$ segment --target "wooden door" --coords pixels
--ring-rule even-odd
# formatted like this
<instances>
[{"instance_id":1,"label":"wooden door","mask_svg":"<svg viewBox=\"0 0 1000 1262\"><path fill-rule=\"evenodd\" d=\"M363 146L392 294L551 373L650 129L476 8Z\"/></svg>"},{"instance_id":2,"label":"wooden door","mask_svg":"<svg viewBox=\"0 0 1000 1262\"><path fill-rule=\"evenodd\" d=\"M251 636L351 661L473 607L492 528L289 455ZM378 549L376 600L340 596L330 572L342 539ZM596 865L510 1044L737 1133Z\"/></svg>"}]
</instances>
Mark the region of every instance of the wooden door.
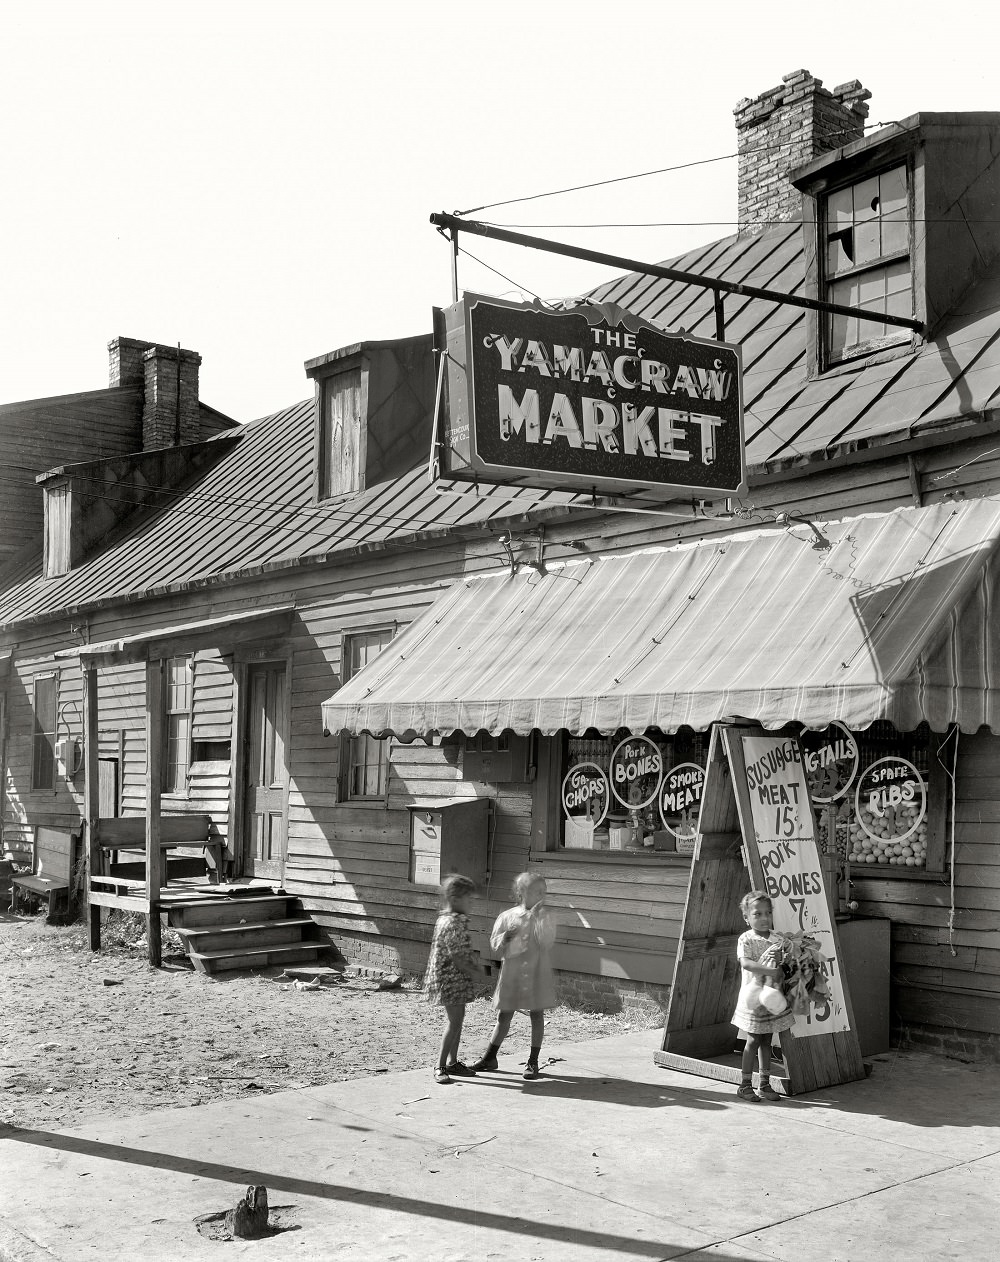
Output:
<instances>
[{"instance_id":1,"label":"wooden door","mask_svg":"<svg viewBox=\"0 0 1000 1262\"><path fill-rule=\"evenodd\" d=\"M286 700L286 663L269 662L251 665L247 670L244 758L245 785L243 842L244 846L244 872L250 876L282 880L287 831L286 822L287 771L286 764L287 711Z\"/></svg>"}]
</instances>

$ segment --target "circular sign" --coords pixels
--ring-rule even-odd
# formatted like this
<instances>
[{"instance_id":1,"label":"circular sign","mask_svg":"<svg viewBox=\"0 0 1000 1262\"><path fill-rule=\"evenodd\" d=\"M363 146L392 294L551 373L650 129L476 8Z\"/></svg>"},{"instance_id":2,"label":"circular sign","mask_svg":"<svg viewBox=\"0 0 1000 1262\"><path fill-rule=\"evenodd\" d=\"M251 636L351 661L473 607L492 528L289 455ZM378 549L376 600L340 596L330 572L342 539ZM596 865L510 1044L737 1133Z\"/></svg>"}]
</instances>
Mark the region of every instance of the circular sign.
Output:
<instances>
[{"instance_id":1,"label":"circular sign","mask_svg":"<svg viewBox=\"0 0 1000 1262\"><path fill-rule=\"evenodd\" d=\"M689 840L695 838L705 779L704 769L693 763L683 763L677 765L665 773L659 795L659 813L664 826L677 840Z\"/></svg>"},{"instance_id":2,"label":"circular sign","mask_svg":"<svg viewBox=\"0 0 1000 1262\"><path fill-rule=\"evenodd\" d=\"M803 731L800 736L805 771L812 801L817 804L826 804L841 798L853 784L858 769L859 755L857 744L849 730L840 722L832 722L823 731Z\"/></svg>"},{"instance_id":3,"label":"circular sign","mask_svg":"<svg viewBox=\"0 0 1000 1262\"><path fill-rule=\"evenodd\" d=\"M662 776L662 757L659 749L653 741L643 736L632 736L622 741L613 751L610 762L610 782L612 792L619 802L631 811L639 810L653 801L657 796Z\"/></svg>"},{"instance_id":4,"label":"circular sign","mask_svg":"<svg viewBox=\"0 0 1000 1262\"><path fill-rule=\"evenodd\" d=\"M610 796L607 774L595 763L581 763L571 768L564 779L562 787L562 804L567 818L591 820L596 828L605 818L610 802Z\"/></svg>"},{"instance_id":5,"label":"circular sign","mask_svg":"<svg viewBox=\"0 0 1000 1262\"><path fill-rule=\"evenodd\" d=\"M926 787L920 774L911 762L899 757L886 757L870 765L859 778L855 798L856 823L875 847L873 862L879 862L878 852L898 847L919 830L926 810Z\"/></svg>"}]
</instances>

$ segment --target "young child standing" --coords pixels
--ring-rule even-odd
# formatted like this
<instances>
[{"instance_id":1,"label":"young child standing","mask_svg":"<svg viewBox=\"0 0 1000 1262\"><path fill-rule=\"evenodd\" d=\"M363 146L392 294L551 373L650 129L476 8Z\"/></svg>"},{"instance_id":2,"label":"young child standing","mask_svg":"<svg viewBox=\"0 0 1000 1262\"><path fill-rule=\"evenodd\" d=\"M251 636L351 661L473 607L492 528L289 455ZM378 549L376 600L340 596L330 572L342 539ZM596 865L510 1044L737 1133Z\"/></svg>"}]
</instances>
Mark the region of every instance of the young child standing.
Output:
<instances>
[{"instance_id":1,"label":"young child standing","mask_svg":"<svg viewBox=\"0 0 1000 1262\"><path fill-rule=\"evenodd\" d=\"M480 971L475 961L470 940L467 915L469 899L475 891L475 883L465 875L451 874L443 881L441 887L443 909L436 922L425 978L425 986L428 1000L444 1006L446 1017L446 1027L441 1041L438 1064L434 1072L435 1082L448 1085L454 1076L465 1077L474 1076L474 1071L457 1059L467 1002L475 997Z\"/></svg>"},{"instance_id":2,"label":"young child standing","mask_svg":"<svg viewBox=\"0 0 1000 1262\"><path fill-rule=\"evenodd\" d=\"M780 1097L770 1084L771 1040L773 1033L790 1029L795 1021L790 1010L775 1016L760 1004L751 1008L745 1001L745 987L753 981L777 985L781 978L780 967L758 963L771 945L778 940L772 931L773 906L771 898L763 890L753 890L742 898L740 905L744 919L749 927L738 939L737 953L742 970L742 982L740 994L731 1022L748 1036L742 1056L742 1081L736 1093L747 1102L778 1101ZM755 1063L759 1066L760 1084L756 1094L753 1087L753 1072Z\"/></svg>"},{"instance_id":3,"label":"young child standing","mask_svg":"<svg viewBox=\"0 0 1000 1262\"><path fill-rule=\"evenodd\" d=\"M501 972L492 1003L498 1014L489 1046L481 1058L470 1067L474 1071L498 1070L497 1053L508 1032L515 1011L527 1011L530 1017L531 1035L530 1054L522 1075L527 1081L539 1077L538 1061L544 1034L544 1010L557 1006L555 979L549 956L556 934L555 919L543 903L547 885L538 873L523 872L514 881L514 893L519 903L498 916L491 933L491 946L502 960Z\"/></svg>"}]
</instances>

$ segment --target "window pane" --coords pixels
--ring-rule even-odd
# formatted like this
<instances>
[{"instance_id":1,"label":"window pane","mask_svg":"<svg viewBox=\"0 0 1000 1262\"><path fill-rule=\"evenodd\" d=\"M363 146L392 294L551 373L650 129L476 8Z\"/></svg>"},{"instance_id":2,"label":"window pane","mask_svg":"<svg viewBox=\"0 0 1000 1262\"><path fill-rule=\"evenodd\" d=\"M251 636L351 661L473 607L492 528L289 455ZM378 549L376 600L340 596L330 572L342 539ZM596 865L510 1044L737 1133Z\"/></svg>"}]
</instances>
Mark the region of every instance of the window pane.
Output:
<instances>
[{"instance_id":1,"label":"window pane","mask_svg":"<svg viewBox=\"0 0 1000 1262\"><path fill-rule=\"evenodd\" d=\"M846 348L856 345L859 339L859 322L855 316L832 316L831 342L830 351L831 355L842 354ZM859 286L857 278L848 277L831 284L829 293L830 301L839 304L850 306L859 306Z\"/></svg>"},{"instance_id":2,"label":"window pane","mask_svg":"<svg viewBox=\"0 0 1000 1262\"><path fill-rule=\"evenodd\" d=\"M187 791L187 775L190 758L191 715L193 692L193 660L191 655L178 655L165 660L164 741L162 791L181 794Z\"/></svg>"},{"instance_id":3,"label":"window pane","mask_svg":"<svg viewBox=\"0 0 1000 1262\"><path fill-rule=\"evenodd\" d=\"M881 175L880 180L882 215L882 254L886 255L909 249L909 231L906 178L906 172L903 166Z\"/></svg>"},{"instance_id":4,"label":"window pane","mask_svg":"<svg viewBox=\"0 0 1000 1262\"><path fill-rule=\"evenodd\" d=\"M904 316L913 316L911 271L908 258L889 265L886 269L886 313Z\"/></svg>"},{"instance_id":5,"label":"window pane","mask_svg":"<svg viewBox=\"0 0 1000 1262\"><path fill-rule=\"evenodd\" d=\"M388 739L379 739L365 733L349 739L346 756L346 789L348 798L384 798L388 779ZM393 637L394 632L390 627L347 637L344 648L344 668L345 682L372 663Z\"/></svg>"},{"instance_id":6,"label":"window pane","mask_svg":"<svg viewBox=\"0 0 1000 1262\"><path fill-rule=\"evenodd\" d=\"M877 268L858 277L855 291L857 305L881 312L885 311L885 273L883 269ZM883 326L859 320L861 336L865 338L875 336Z\"/></svg>"},{"instance_id":7,"label":"window pane","mask_svg":"<svg viewBox=\"0 0 1000 1262\"><path fill-rule=\"evenodd\" d=\"M834 275L853 266L854 247L853 242L853 190L849 188L831 194L827 201L827 274Z\"/></svg>"},{"instance_id":8,"label":"window pane","mask_svg":"<svg viewBox=\"0 0 1000 1262\"><path fill-rule=\"evenodd\" d=\"M35 681L33 690L34 708L34 722L31 788L38 789L51 789L54 784L54 749L57 701L57 677L49 676Z\"/></svg>"},{"instance_id":9,"label":"window pane","mask_svg":"<svg viewBox=\"0 0 1000 1262\"><path fill-rule=\"evenodd\" d=\"M883 217L889 217L898 218L905 215L907 207L907 190L906 171L905 167L901 166L882 174L879 179L881 208Z\"/></svg>"}]
</instances>

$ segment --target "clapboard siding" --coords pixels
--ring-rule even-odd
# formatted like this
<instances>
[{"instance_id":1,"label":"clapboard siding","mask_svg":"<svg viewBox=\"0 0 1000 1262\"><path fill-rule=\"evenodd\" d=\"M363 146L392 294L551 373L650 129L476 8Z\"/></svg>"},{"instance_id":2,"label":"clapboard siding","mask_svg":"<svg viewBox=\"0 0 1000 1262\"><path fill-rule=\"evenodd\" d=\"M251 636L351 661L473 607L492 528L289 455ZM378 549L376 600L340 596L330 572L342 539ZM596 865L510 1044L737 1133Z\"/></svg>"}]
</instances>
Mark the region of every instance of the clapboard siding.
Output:
<instances>
[{"instance_id":1,"label":"clapboard siding","mask_svg":"<svg viewBox=\"0 0 1000 1262\"><path fill-rule=\"evenodd\" d=\"M556 961L563 968L668 985L671 980L687 892L688 870L685 864L670 865L654 860L610 864L581 862L556 855L536 856L535 868L546 878L549 902L556 911L558 921Z\"/></svg>"},{"instance_id":2,"label":"clapboard siding","mask_svg":"<svg viewBox=\"0 0 1000 1262\"><path fill-rule=\"evenodd\" d=\"M82 735L82 681L76 667L54 659L54 651L65 646L69 631L64 625L40 630L33 643L20 648L12 663L6 685L8 731L5 746L3 813L3 851L19 864L30 865L35 828L38 824L76 826L81 816L80 806L83 777L80 769L67 778L59 774L58 766L53 767L53 787L49 789L32 788L34 717L34 687L36 680L46 676L56 678L56 739L71 737L79 740Z\"/></svg>"}]
</instances>

